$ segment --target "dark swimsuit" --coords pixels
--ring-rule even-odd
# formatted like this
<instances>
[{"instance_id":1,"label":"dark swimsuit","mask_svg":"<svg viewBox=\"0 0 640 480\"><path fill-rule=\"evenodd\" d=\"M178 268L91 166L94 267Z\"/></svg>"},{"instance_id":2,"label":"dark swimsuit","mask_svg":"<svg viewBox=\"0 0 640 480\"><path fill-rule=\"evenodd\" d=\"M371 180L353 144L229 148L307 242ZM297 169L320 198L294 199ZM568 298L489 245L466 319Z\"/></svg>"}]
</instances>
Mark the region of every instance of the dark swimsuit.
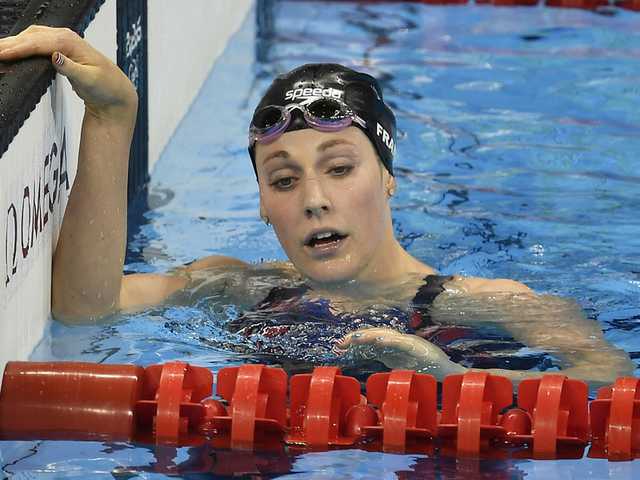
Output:
<instances>
[{"instance_id":1,"label":"dark swimsuit","mask_svg":"<svg viewBox=\"0 0 640 480\"><path fill-rule=\"evenodd\" d=\"M228 324L229 330L242 336L251 346L252 351L264 359L270 357L277 361L300 362L308 364L336 363L337 358L333 348L337 340L358 328L371 327L389 327L402 332L419 335L438 346L455 362L468 367L483 368L501 368L523 370L535 368L545 370L553 366L553 359L544 353L531 351L508 335L501 329L484 326L479 327L439 325L434 322L431 316L431 306L438 295L444 291L444 284L454 278L450 276L428 275L414 297L408 311L398 308L388 308L355 314L334 312L328 299L307 299L304 295L313 290L308 286L273 288L263 301ZM381 370L380 365L372 366L370 361L366 369L370 372ZM362 364L357 370L362 373Z\"/></svg>"}]
</instances>

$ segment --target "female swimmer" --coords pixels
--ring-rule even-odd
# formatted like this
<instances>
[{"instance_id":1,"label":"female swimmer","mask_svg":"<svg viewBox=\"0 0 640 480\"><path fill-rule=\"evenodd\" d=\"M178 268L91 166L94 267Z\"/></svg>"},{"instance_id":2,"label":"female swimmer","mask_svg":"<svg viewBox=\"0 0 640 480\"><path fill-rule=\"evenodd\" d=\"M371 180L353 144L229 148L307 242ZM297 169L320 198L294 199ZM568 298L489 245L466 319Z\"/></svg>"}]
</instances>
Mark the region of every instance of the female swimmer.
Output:
<instances>
[{"instance_id":1,"label":"female swimmer","mask_svg":"<svg viewBox=\"0 0 640 480\"><path fill-rule=\"evenodd\" d=\"M255 287L264 271L276 272L285 284L299 278L316 295L330 301L332 311L340 309L356 312L375 302L408 307L422 300L432 304L407 330L380 327L351 331L336 346L341 351L364 345L377 350L379 359L391 367L409 367L441 376L466 370L434 343L438 337L429 334L434 325L492 322L500 324L521 344L555 354L565 374L598 384L612 382L616 377L632 373L634 367L626 353L606 342L596 323L586 319L575 303L549 296L538 296L523 284L511 280L437 276L435 270L408 254L394 237L389 200L396 188L392 161L395 148L395 118L383 100L382 91L374 78L338 65L306 65L275 79L255 112L250 129L249 150L258 181L261 217L272 226L291 263L254 266L233 258L218 256L203 258L171 274L122 274L126 237L126 197L128 157L137 108L137 95L124 73L71 30L33 26L18 35L0 40L0 62L36 55L50 56L57 71L67 77L85 105L77 176L73 186L53 262L52 311L56 318L70 323L99 318L120 310L134 310L163 302L201 275L214 274L226 285L230 297L255 299L268 293ZM540 374L532 371L491 369L516 381ZM532 322L525 312L542 311ZM292 291L284 289L284 297L291 301ZM491 310L481 309L491 297ZM237 325L238 331L251 326Z\"/></svg>"}]
</instances>

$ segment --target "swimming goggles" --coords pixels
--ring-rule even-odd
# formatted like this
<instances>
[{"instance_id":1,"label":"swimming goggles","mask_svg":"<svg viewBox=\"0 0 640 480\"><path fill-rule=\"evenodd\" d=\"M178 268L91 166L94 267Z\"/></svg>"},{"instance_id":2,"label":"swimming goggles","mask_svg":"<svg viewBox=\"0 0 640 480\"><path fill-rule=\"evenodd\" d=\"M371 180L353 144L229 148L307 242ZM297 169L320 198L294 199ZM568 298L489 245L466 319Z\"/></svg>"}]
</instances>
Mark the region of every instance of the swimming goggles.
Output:
<instances>
[{"instance_id":1,"label":"swimming goggles","mask_svg":"<svg viewBox=\"0 0 640 480\"><path fill-rule=\"evenodd\" d=\"M319 98L306 104L298 103L289 104L285 106L269 105L262 108L255 113L249 132L249 141L251 146L256 142L263 144L271 143L286 131L291 121L293 111L297 109L301 111L307 124L316 130L324 132L334 132L342 130L348 127L354 122L362 128L366 128L366 122L354 112L348 105L341 101L333 98Z\"/></svg>"}]
</instances>

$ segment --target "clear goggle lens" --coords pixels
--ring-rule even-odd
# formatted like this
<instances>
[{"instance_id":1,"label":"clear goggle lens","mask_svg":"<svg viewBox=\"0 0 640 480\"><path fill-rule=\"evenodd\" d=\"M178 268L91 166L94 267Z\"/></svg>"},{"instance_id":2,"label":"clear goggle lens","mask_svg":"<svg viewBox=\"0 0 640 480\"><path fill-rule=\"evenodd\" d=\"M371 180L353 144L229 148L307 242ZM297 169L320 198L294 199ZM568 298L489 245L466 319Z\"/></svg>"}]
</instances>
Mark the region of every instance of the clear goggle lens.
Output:
<instances>
[{"instance_id":1,"label":"clear goggle lens","mask_svg":"<svg viewBox=\"0 0 640 480\"><path fill-rule=\"evenodd\" d=\"M285 106L269 105L256 112L250 130L250 145L255 142L266 144L275 141L281 134L285 132L291 120L292 111L297 109L302 112L305 120L309 126L319 131L330 132L339 131L348 127L354 122L364 128L366 127L366 122L352 111L345 103L336 99L323 98L312 101L308 104L292 104Z\"/></svg>"}]
</instances>

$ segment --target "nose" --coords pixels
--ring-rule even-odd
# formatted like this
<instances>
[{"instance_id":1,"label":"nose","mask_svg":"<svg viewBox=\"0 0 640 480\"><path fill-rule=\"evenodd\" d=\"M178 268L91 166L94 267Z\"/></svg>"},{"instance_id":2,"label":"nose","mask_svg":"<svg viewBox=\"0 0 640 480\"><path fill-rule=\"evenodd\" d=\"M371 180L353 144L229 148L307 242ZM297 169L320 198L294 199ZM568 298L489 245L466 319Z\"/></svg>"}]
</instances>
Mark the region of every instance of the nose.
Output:
<instances>
[{"instance_id":1,"label":"nose","mask_svg":"<svg viewBox=\"0 0 640 480\"><path fill-rule=\"evenodd\" d=\"M314 177L306 180L304 187L304 211L307 218L319 217L329 212L331 204L320 180Z\"/></svg>"}]
</instances>

